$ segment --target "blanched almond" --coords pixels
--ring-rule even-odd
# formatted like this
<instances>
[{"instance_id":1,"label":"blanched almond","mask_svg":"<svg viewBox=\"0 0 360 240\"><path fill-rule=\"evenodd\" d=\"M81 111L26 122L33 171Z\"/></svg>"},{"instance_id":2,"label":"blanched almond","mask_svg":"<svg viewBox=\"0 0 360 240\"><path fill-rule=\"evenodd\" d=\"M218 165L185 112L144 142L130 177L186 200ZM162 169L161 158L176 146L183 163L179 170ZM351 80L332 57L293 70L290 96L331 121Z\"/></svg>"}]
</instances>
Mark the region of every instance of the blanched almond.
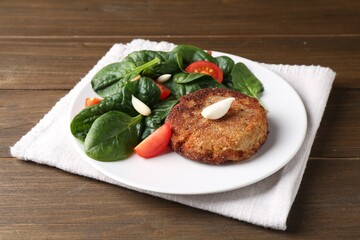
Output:
<instances>
[{"instance_id":1,"label":"blanched almond","mask_svg":"<svg viewBox=\"0 0 360 240\"><path fill-rule=\"evenodd\" d=\"M158 82L163 83L167 81L171 78L171 74L164 74L160 76L157 78L157 80Z\"/></svg>"},{"instance_id":2,"label":"blanched almond","mask_svg":"<svg viewBox=\"0 0 360 240\"><path fill-rule=\"evenodd\" d=\"M229 110L232 103L235 99L236 98L231 97L219 101L213 104L208 106L202 110L201 115L205 118L214 120L219 119L225 115Z\"/></svg>"},{"instance_id":3,"label":"blanched almond","mask_svg":"<svg viewBox=\"0 0 360 240\"><path fill-rule=\"evenodd\" d=\"M141 115L148 116L151 114L151 109L144 103L140 100L134 96L132 94L132 99L131 99L133 107L134 107L136 111L140 113Z\"/></svg>"},{"instance_id":4,"label":"blanched almond","mask_svg":"<svg viewBox=\"0 0 360 240\"><path fill-rule=\"evenodd\" d=\"M137 75L133 78L129 81L136 81L140 79L141 77L141 75L137 74L139 75Z\"/></svg>"}]
</instances>

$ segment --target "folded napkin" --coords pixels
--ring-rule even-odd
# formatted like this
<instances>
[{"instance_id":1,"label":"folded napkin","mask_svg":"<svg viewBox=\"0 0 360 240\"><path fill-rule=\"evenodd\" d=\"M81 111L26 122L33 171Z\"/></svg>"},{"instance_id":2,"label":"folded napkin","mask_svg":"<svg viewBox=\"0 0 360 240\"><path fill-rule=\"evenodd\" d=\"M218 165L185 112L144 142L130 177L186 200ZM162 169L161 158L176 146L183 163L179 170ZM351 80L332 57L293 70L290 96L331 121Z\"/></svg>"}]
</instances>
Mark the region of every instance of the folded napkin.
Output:
<instances>
[{"instance_id":1,"label":"folded napkin","mask_svg":"<svg viewBox=\"0 0 360 240\"><path fill-rule=\"evenodd\" d=\"M201 195L176 195L156 193L134 188L115 181L99 172L87 164L77 152L72 144L69 135L68 114L69 106L76 95L91 79L98 70L110 63L119 61L131 52L144 49L170 51L176 45L165 42L155 42L137 39L127 44L115 44L109 51L85 77L65 96L59 100L56 104L33 129L20 139L11 149L11 154L19 159L31 161L56 167L69 172L93 178L113 184L177 202L197 208L220 214L229 217L270 228L285 230L287 217L299 187L316 133L320 123L335 76L335 72L328 68L317 66L299 66L262 64L286 80L295 89L302 99L306 108L308 116L308 128L304 142L301 148L294 158L284 167L270 177L246 187L231 191L221 193Z\"/></svg>"}]
</instances>

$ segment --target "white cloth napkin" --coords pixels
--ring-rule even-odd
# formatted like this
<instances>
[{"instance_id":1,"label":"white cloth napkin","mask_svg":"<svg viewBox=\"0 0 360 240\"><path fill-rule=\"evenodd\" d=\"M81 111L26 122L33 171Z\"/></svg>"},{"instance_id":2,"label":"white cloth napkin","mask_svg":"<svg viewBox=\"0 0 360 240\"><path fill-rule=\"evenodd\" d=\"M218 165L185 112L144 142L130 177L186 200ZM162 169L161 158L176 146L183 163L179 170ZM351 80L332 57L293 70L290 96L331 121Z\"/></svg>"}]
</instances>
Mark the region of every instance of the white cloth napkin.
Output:
<instances>
[{"instance_id":1,"label":"white cloth napkin","mask_svg":"<svg viewBox=\"0 0 360 240\"><path fill-rule=\"evenodd\" d=\"M316 133L320 123L335 76L335 72L328 68L317 66L304 66L274 65L262 64L288 81L301 97L305 105L308 116L308 128L305 140L297 155L284 167L276 173L261 181L241 189L220 193L204 195L177 195L163 194L135 189L110 179L87 164L75 150L69 138L68 115L69 106L72 100L77 94L91 79L96 72L106 65L120 60L132 51L145 49L171 51L175 45L167 42L155 42L137 39L127 44L115 44L109 51L85 77L43 117L37 125L17 142L11 149L11 154L19 159L31 161L56 167L69 172L89 177L163 198L240 220L270 228L285 230L287 217L299 187Z\"/></svg>"}]
</instances>

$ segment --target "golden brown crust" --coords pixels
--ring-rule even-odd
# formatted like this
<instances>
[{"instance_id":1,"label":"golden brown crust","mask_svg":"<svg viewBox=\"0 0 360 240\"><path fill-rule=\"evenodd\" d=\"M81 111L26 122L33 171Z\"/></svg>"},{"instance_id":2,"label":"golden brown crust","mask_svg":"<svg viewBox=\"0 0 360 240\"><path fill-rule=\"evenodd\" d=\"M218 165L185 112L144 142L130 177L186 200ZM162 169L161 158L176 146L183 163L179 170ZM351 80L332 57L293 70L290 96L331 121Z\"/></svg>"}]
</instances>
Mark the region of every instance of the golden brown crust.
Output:
<instances>
[{"instance_id":1,"label":"golden brown crust","mask_svg":"<svg viewBox=\"0 0 360 240\"><path fill-rule=\"evenodd\" d=\"M239 161L247 159L254 155L265 141L268 134L268 124L266 112L256 99L247 96L239 92L228 89L220 88L205 88L182 97L177 105L171 111L166 120L170 125L172 129L172 135L170 145L174 151L187 158L197 161L212 164L221 164L230 161ZM203 118L201 114L202 109L210 105L227 97L234 97L235 99L226 115L218 120L212 120Z\"/></svg>"}]
</instances>

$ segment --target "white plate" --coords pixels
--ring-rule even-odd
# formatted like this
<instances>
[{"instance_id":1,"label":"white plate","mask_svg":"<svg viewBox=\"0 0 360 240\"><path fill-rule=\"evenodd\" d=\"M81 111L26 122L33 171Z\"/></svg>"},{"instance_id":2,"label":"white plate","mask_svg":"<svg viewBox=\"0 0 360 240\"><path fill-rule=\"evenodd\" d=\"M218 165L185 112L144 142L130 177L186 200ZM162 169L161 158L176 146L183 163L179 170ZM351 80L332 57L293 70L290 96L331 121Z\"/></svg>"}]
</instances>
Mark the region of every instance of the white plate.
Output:
<instances>
[{"instance_id":1,"label":"white plate","mask_svg":"<svg viewBox=\"0 0 360 240\"><path fill-rule=\"evenodd\" d=\"M83 146L71 135L74 145L85 161L105 175L124 184L140 189L171 194L206 194L227 191L243 187L261 180L274 173L280 169L292 159L299 149L304 139L307 127L307 118L304 106L299 96L287 82L271 71L258 64L247 59L232 55L213 51L214 56L226 55L230 57L236 62L243 62L260 80L264 86L265 90L261 100L268 110L269 127L270 133L266 142L257 153L251 159L241 162L217 166L199 163L186 159L174 152L170 152L151 159L144 159L135 154L128 159L115 162L100 162L87 157L83 150ZM89 82L76 97L70 107L70 121L83 107L85 97L96 97Z\"/></svg>"}]
</instances>

